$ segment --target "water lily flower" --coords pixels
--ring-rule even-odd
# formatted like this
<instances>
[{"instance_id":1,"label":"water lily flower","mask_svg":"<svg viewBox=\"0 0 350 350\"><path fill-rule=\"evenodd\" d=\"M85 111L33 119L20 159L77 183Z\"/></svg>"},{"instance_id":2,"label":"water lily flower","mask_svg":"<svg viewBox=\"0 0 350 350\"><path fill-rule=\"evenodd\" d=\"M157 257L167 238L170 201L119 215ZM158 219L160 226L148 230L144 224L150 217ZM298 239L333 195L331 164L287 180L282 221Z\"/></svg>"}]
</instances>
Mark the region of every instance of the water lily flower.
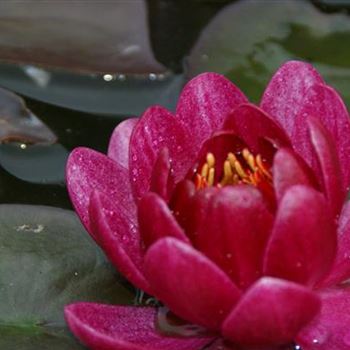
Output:
<instances>
[{"instance_id":1,"label":"water lily flower","mask_svg":"<svg viewBox=\"0 0 350 350\"><path fill-rule=\"evenodd\" d=\"M80 302L65 307L65 314L69 327L82 342L92 349L158 350L235 349L274 349L293 343L300 349L343 350L350 348L350 289L343 282L350 278L350 205L345 201L350 181L350 125L348 112L337 92L326 84L316 70L306 62L289 61L278 70L266 88L259 107L250 103L240 90L223 76L213 73L204 73L191 80L183 89L174 115L160 106L149 107L139 119L128 119L117 126L111 138L107 156L87 148L74 149L67 163L67 185L74 207L85 227L113 264L133 285L159 300L161 307L139 306L115 306Z\"/></svg>"}]
</instances>

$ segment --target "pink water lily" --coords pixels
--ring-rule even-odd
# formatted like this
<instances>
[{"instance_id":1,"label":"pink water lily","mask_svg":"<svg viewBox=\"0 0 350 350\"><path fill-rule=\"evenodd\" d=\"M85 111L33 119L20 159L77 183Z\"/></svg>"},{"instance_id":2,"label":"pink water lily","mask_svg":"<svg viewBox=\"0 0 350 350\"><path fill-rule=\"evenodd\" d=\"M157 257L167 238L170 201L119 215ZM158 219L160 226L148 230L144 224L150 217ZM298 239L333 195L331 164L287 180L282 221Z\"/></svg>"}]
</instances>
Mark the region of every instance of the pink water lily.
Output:
<instances>
[{"instance_id":1,"label":"pink water lily","mask_svg":"<svg viewBox=\"0 0 350 350\"><path fill-rule=\"evenodd\" d=\"M350 125L348 112L337 92L326 84L314 68L306 63L290 60L279 69L265 90L259 107L252 105L238 88L222 76L214 73L205 73L191 80L183 89L174 115L162 107L152 106L139 119L133 118L119 124L112 135L107 156L87 148L74 149L67 164L67 184L72 202L85 227L113 264L133 285L158 299L164 307L113 306L81 302L65 307L65 316L71 330L84 344L93 349L152 350L239 349L243 348L276 349L294 342L306 350L350 349L350 289L343 282L350 278L350 204L344 203L350 182ZM169 328L159 323L160 315L165 306ZM188 326L173 326L169 320L173 314ZM195 330L181 337L175 332L186 327Z\"/></svg>"}]
</instances>

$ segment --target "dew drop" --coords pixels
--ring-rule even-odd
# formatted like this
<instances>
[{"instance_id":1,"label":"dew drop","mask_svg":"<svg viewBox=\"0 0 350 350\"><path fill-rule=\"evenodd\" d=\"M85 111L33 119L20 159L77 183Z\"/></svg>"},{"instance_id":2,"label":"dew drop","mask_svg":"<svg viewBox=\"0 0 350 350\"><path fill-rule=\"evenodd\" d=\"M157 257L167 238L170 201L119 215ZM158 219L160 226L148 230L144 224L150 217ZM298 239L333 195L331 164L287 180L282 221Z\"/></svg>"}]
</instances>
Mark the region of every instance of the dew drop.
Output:
<instances>
[{"instance_id":1,"label":"dew drop","mask_svg":"<svg viewBox=\"0 0 350 350\"><path fill-rule=\"evenodd\" d=\"M118 74L116 77L117 80L122 82L126 80L126 76L123 74Z\"/></svg>"},{"instance_id":2,"label":"dew drop","mask_svg":"<svg viewBox=\"0 0 350 350\"><path fill-rule=\"evenodd\" d=\"M154 73L150 73L149 76L149 80L153 81L157 80L157 75Z\"/></svg>"},{"instance_id":3,"label":"dew drop","mask_svg":"<svg viewBox=\"0 0 350 350\"><path fill-rule=\"evenodd\" d=\"M329 334L327 330L322 328L317 328L319 329L315 329L312 334L312 339L311 344L314 345L320 345L324 344L327 341Z\"/></svg>"},{"instance_id":4,"label":"dew drop","mask_svg":"<svg viewBox=\"0 0 350 350\"><path fill-rule=\"evenodd\" d=\"M183 150L183 147L180 145L177 146L177 151L180 152Z\"/></svg>"},{"instance_id":5,"label":"dew drop","mask_svg":"<svg viewBox=\"0 0 350 350\"><path fill-rule=\"evenodd\" d=\"M115 79L115 77L111 74L104 74L103 76L103 80L107 82L109 82Z\"/></svg>"}]
</instances>

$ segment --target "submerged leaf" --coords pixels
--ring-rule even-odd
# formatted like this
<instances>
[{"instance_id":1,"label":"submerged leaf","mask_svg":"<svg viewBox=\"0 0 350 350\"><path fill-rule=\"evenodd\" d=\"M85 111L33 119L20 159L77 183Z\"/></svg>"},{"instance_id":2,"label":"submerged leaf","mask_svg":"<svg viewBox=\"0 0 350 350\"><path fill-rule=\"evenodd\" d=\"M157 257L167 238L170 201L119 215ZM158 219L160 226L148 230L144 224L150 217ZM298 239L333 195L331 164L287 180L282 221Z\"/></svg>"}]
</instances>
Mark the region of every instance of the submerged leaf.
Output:
<instances>
[{"instance_id":1,"label":"submerged leaf","mask_svg":"<svg viewBox=\"0 0 350 350\"><path fill-rule=\"evenodd\" d=\"M237 2L222 9L203 32L188 58L188 75L193 76L205 71L215 71L225 74L241 87L251 98L258 100L264 87L271 75L281 64L290 59L300 59L312 62L328 83L334 86L344 94L346 102L350 104L350 68L349 64L350 54L349 45L345 45L350 39L350 24L348 16L343 13L329 15L322 12L308 1L297 0L283 1L271 1L271 5L267 5L265 1L246 0Z\"/></svg>"},{"instance_id":2,"label":"submerged leaf","mask_svg":"<svg viewBox=\"0 0 350 350\"><path fill-rule=\"evenodd\" d=\"M52 143L56 142L57 138L55 134L42 122L26 107L24 100L10 91L0 88L0 143L13 141L27 143Z\"/></svg>"},{"instance_id":3,"label":"submerged leaf","mask_svg":"<svg viewBox=\"0 0 350 350\"><path fill-rule=\"evenodd\" d=\"M131 1L90 1L86 2L72 1L68 7L66 1L40 2L33 0L28 0L24 2L0 2L0 55L1 59L9 61L36 64L53 67L61 67L71 70L94 72L103 72L136 73L141 74L153 72L158 73L165 71L164 67L155 60L150 45L145 2L141 0Z\"/></svg>"}]
</instances>

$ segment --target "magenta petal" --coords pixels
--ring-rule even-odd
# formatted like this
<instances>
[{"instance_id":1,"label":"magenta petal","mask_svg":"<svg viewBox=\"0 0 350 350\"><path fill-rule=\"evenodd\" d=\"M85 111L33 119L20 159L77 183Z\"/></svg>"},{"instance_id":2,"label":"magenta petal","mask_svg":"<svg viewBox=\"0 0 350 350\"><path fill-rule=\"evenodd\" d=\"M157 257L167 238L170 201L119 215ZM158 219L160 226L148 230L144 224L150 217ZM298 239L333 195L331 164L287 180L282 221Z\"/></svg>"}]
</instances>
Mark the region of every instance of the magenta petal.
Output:
<instances>
[{"instance_id":1,"label":"magenta petal","mask_svg":"<svg viewBox=\"0 0 350 350\"><path fill-rule=\"evenodd\" d=\"M109 142L108 152L108 156L117 162L124 167L127 168L129 167L129 148L130 138L133 130L135 126L138 121L138 118L130 118L125 120L118 124L114 130Z\"/></svg>"},{"instance_id":2,"label":"magenta petal","mask_svg":"<svg viewBox=\"0 0 350 350\"><path fill-rule=\"evenodd\" d=\"M303 106L306 93L310 86L319 83L323 83L323 80L316 70L308 63L297 61L290 61L281 66L271 80L264 92L260 106L265 111L275 119L283 128L289 137L293 138L295 127L295 118Z\"/></svg>"},{"instance_id":3,"label":"magenta petal","mask_svg":"<svg viewBox=\"0 0 350 350\"><path fill-rule=\"evenodd\" d=\"M233 111L226 120L223 129L235 131L244 141L253 152L257 153L261 153L266 157L267 152L263 149L267 140L275 147L282 147L289 146L290 142L286 134L276 122L261 109L251 104L243 104Z\"/></svg>"},{"instance_id":4,"label":"magenta petal","mask_svg":"<svg viewBox=\"0 0 350 350\"><path fill-rule=\"evenodd\" d=\"M155 106L146 110L134 129L130 141L130 153L129 164L131 184L136 198L141 198L150 188L151 177L154 165L162 149L167 148L169 152L169 156L172 161L174 173L173 173L175 181L182 179L185 175L189 168L192 160L189 156L191 149L188 142L188 137L185 133L184 129L176 118L168 111L161 107Z\"/></svg>"},{"instance_id":5,"label":"magenta petal","mask_svg":"<svg viewBox=\"0 0 350 350\"><path fill-rule=\"evenodd\" d=\"M334 259L336 247L336 236L332 218L328 211L327 204L322 194L306 186L298 185L290 188L285 194L280 203L276 217L274 227L268 244L266 249L264 269L265 274L272 276L278 277L312 286L320 280L329 270Z\"/></svg>"},{"instance_id":6,"label":"magenta petal","mask_svg":"<svg viewBox=\"0 0 350 350\"><path fill-rule=\"evenodd\" d=\"M311 176L311 172L303 162L295 153L288 149L282 148L277 151L274 158L273 163L273 167L272 171L273 175L273 182L276 195L278 201L280 201L286 191L292 186L300 184L301 185L314 186L314 181Z\"/></svg>"},{"instance_id":7,"label":"magenta petal","mask_svg":"<svg viewBox=\"0 0 350 350\"><path fill-rule=\"evenodd\" d=\"M169 152L167 148L163 148L160 152L155 162L151 177L150 191L159 194L164 200L168 201L174 186L174 180L172 174L172 170L169 156Z\"/></svg>"},{"instance_id":8,"label":"magenta petal","mask_svg":"<svg viewBox=\"0 0 350 350\"><path fill-rule=\"evenodd\" d=\"M350 184L350 140L349 136L350 132L350 123L349 114L341 98L335 90L328 86L321 84L317 84L310 88L305 96L305 101L302 109L297 117L295 122L296 128L296 132L293 138L293 144L296 150L312 164L312 153L308 144L303 142L307 135L305 127L305 120L310 116L319 119L321 123L325 128L335 144L336 154L339 159L341 168L341 182L342 186L340 186L345 192Z\"/></svg>"},{"instance_id":9,"label":"magenta petal","mask_svg":"<svg viewBox=\"0 0 350 350\"><path fill-rule=\"evenodd\" d=\"M234 109L242 103L247 102L247 99L239 89L227 79L221 75L214 73L204 73L199 75L186 84L182 92L179 99L176 112L178 118L191 136L192 146L197 152L205 139L206 140L214 131L218 131L221 127L228 114Z\"/></svg>"},{"instance_id":10,"label":"magenta petal","mask_svg":"<svg viewBox=\"0 0 350 350\"><path fill-rule=\"evenodd\" d=\"M156 326L157 308L147 307L115 306L90 303L77 303L65 306L65 318L70 328L80 341L91 349L96 350L196 350L200 350L212 340L208 337L188 338L176 338L168 337L159 333Z\"/></svg>"},{"instance_id":11,"label":"magenta petal","mask_svg":"<svg viewBox=\"0 0 350 350\"><path fill-rule=\"evenodd\" d=\"M301 332L296 339L297 343L300 344L303 350L348 350L350 347L350 289L348 286L343 288L327 290L320 294L322 302L322 306L320 314L304 329Z\"/></svg>"},{"instance_id":12,"label":"magenta petal","mask_svg":"<svg viewBox=\"0 0 350 350\"><path fill-rule=\"evenodd\" d=\"M337 216L340 211L346 196L346 189L341 186L341 177L340 166L334 142L330 134L317 118L309 117L308 122L311 142L317 156L321 170L323 187L334 215Z\"/></svg>"},{"instance_id":13,"label":"magenta petal","mask_svg":"<svg viewBox=\"0 0 350 350\"><path fill-rule=\"evenodd\" d=\"M74 207L85 227L91 234L89 214L88 213L90 196L94 190L102 193L109 197L114 201L118 203L120 209L127 218L131 221L136 221L136 206L132 196L128 171L113 160L103 154L87 148L75 148L72 152L69 157L66 167L66 178L68 191Z\"/></svg>"},{"instance_id":14,"label":"magenta petal","mask_svg":"<svg viewBox=\"0 0 350 350\"><path fill-rule=\"evenodd\" d=\"M337 284L349 279L350 277L350 202L347 202L344 206L339 219L338 224L338 237L337 252L334 264L329 274L321 284L324 285L329 286Z\"/></svg>"},{"instance_id":15,"label":"magenta petal","mask_svg":"<svg viewBox=\"0 0 350 350\"><path fill-rule=\"evenodd\" d=\"M321 305L319 298L316 293L300 285L286 281L268 277L264 277L256 282L243 296L230 314L223 323L222 332L224 337L238 344L251 346L278 345L288 344L293 341L298 332L313 319L319 310Z\"/></svg>"},{"instance_id":16,"label":"magenta petal","mask_svg":"<svg viewBox=\"0 0 350 350\"><path fill-rule=\"evenodd\" d=\"M265 249L266 242L269 236L272 224L272 216L268 210L263 197L260 191L251 186L242 185L240 186L225 187L217 192L210 202L207 210L200 223L195 236L195 243L197 248L222 268L240 288L246 288L262 275L263 253Z\"/></svg>"},{"instance_id":17,"label":"magenta petal","mask_svg":"<svg viewBox=\"0 0 350 350\"><path fill-rule=\"evenodd\" d=\"M118 205L102 194L94 192L90 201L90 213L91 227L105 253L114 266L135 286L151 294L149 285L144 276L142 271L143 267L143 260L140 239L138 229L135 223L131 222L119 209Z\"/></svg>"},{"instance_id":18,"label":"magenta petal","mask_svg":"<svg viewBox=\"0 0 350 350\"><path fill-rule=\"evenodd\" d=\"M216 330L220 329L220 325L237 301L240 295L239 291L224 272L202 254L187 244L173 238L164 238L150 247L145 257L145 272L154 292L155 296L165 304L176 314L180 317L188 321L205 327L209 329Z\"/></svg>"},{"instance_id":19,"label":"magenta petal","mask_svg":"<svg viewBox=\"0 0 350 350\"><path fill-rule=\"evenodd\" d=\"M146 248L157 241L157 240L168 236L176 238L186 243L191 243L177 222L164 200L154 193L149 193L141 199L138 205L138 220L142 237L142 241Z\"/></svg>"},{"instance_id":20,"label":"magenta petal","mask_svg":"<svg viewBox=\"0 0 350 350\"><path fill-rule=\"evenodd\" d=\"M192 242L195 242L199 227L208 214L209 207L213 196L220 191L218 187L208 187L204 189L196 192L195 194L191 199L187 208L187 218L186 233L190 238Z\"/></svg>"},{"instance_id":21,"label":"magenta petal","mask_svg":"<svg viewBox=\"0 0 350 350\"><path fill-rule=\"evenodd\" d=\"M243 350L242 347L236 344L233 344L229 342L222 338L219 338L213 342L209 345L204 348L203 350ZM292 350L290 343L289 345L281 346L258 346L254 346L244 347L244 350Z\"/></svg>"},{"instance_id":22,"label":"magenta petal","mask_svg":"<svg viewBox=\"0 0 350 350\"><path fill-rule=\"evenodd\" d=\"M175 217L179 223L185 230L186 233L191 225L190 215L189 212L192 206L191 199L195 195L196 191L195 186L193 182L189 180L181 180L176 186L172 194L171 200L169 205L174 214Z\"/></svg>"}]
</instances>

